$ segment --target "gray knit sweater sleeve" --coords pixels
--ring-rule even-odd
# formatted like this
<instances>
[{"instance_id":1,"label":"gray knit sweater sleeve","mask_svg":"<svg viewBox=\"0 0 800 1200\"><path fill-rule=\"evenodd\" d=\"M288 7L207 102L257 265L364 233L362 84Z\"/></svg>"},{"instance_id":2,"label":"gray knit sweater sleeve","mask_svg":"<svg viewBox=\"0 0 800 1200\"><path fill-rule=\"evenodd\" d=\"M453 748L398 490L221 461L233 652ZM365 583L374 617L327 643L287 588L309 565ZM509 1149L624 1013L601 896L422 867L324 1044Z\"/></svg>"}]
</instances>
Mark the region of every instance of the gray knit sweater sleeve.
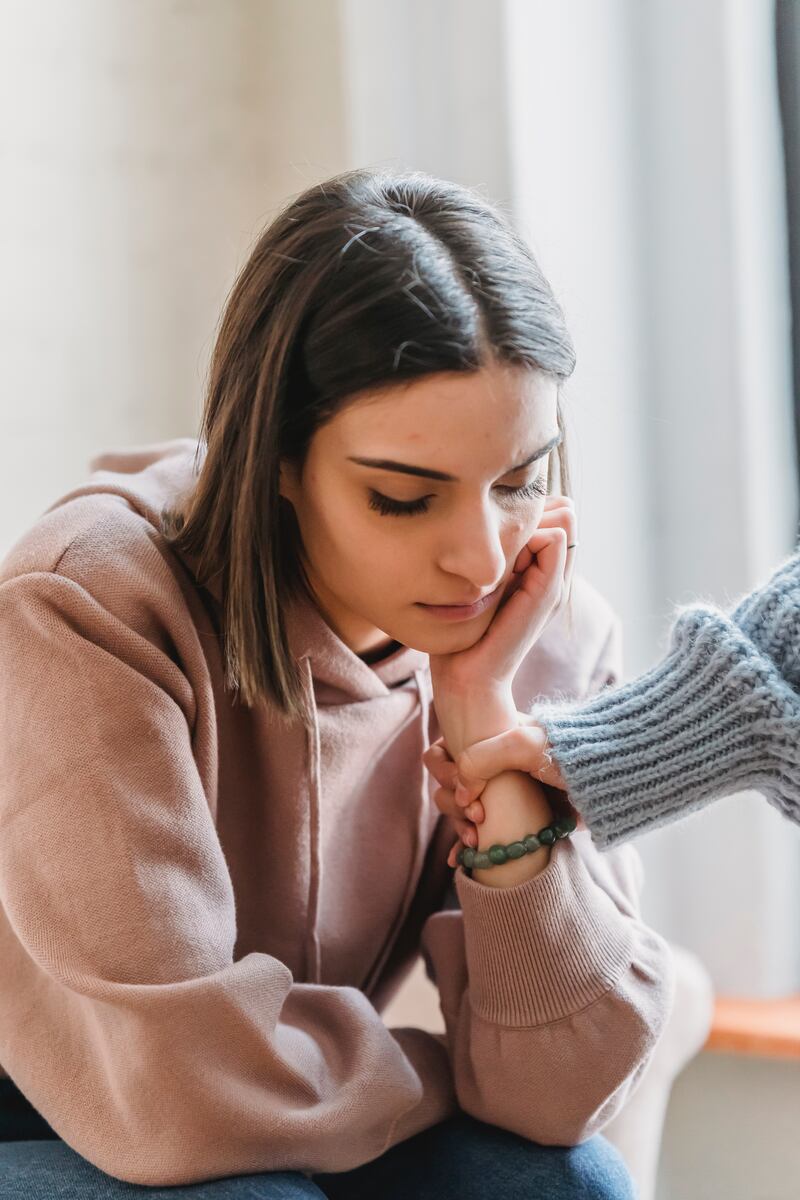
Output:
<instances>
[{"instance_id":1,"label":"gray knit sweater sleeve","mask_svg":"<svg viewBox=\"0 0 800 1200\"><path fill-rule=\"evenodd\" d=\"M543 726L572 803L581 812L595 844L604 849L681 817L719 797L751 787L758 790L785 815L800 823L800 551L779 565L767 583L745 596L729 614L705 602L677 608L666 654L654 668L621 686L608 687L582 703L540 700L529 711Z\"/></svg>"}]
</instances>

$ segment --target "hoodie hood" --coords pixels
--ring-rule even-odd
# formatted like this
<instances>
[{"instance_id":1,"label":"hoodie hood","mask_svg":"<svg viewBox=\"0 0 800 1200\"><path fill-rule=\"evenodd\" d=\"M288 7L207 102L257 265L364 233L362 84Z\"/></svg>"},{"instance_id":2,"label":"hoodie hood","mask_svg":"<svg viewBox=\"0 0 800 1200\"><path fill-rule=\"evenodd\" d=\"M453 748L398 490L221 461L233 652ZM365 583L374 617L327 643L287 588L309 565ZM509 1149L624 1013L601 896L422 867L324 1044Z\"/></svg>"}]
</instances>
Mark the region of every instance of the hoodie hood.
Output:
<instances>
[{"instance_id":1,"label":"hoodie hood","mask_svg":"<svg viewBox=\"0 0 800 1200\"><path fill-rule=\"evenodd\" d=\"M317 703L331 704L373 699L387 695L392 688L429 666L428 654L404 646L373 665L368 665L335 634L316 607L303 597L286 603L284 614L289 649L297 664L308 658ZM181 438L165 442L102 452L89 460L91 474L87 482L61 497L48 512L80 496L101 493L119 496L160 532L162 509L179 505L190 494L202 466L203 450L197 439ZM200 583L196 574L196 560L173 550L196 580L221 606L222 598L218 579Z\"/></svg>"}]
</instances>

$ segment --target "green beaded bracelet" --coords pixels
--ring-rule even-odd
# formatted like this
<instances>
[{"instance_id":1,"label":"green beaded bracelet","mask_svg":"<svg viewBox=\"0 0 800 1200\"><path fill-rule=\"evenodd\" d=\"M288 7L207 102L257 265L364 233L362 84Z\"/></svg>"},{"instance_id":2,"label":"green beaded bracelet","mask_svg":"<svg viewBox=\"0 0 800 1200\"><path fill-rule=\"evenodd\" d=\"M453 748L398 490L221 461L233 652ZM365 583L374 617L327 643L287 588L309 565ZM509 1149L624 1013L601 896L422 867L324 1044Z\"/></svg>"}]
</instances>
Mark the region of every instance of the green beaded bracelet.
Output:
<instances>
[{"instance_id":1,"label":"green beaded bracelet","mask_svg":"<svg viewBox=\"0 0 800 1200\"><path fill-rule=\"evenodd\" d=\"M460 847L455 860L467 870L475 868L483 869L502 864L509 860L517 859L534 852L544 846L550 846L558 840L569 836L576 828L577 823L573 817L565 815L542 829L536 834L529 834L521 839L506 845L494 844L486 851L479 851L469 847Z\"/></svg>"}]
</instances>

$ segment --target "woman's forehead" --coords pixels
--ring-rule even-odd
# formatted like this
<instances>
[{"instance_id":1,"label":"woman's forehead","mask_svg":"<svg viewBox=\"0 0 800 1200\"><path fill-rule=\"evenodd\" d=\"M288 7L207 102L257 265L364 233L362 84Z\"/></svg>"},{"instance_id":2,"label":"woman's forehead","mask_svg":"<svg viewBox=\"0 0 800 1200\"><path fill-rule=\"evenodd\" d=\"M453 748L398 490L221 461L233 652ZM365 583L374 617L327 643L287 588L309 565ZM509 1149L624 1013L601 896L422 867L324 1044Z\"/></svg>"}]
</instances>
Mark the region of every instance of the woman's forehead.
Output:
<instances>
[{"instance_id":1,"label":"woman's forehead","mask_svg":"<svg viewBox=\"0 0 800 1200\"><path fill-rule=\"evenodd\" d=\"M499 457L506 471L545 444L557 433L557 382L541 373L514 371L427 376L404 386L361 397L335 415L329 426L329 443L345 455L396 458L412 453L417 457L437 455L439 462L428 464L448 472L445 459L454 465Z\"/></svg>"}]
</instances>

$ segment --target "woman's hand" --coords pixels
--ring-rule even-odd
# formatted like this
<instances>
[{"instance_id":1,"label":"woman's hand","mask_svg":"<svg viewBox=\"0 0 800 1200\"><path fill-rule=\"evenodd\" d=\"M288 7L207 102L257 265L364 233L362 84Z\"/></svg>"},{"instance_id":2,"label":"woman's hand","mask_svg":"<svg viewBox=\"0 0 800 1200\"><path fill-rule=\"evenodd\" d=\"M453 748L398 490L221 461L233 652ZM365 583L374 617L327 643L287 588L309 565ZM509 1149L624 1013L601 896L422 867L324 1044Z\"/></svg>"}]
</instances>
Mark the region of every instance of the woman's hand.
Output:
<instances>
[{"instance_id":1,"label":"woman's hand","mask_svg":"<svg viewBox=\"0 0 800 1200\"><path fill-rule=\"evenodd\" d=\"M516 556L513 569L495 613L481 638L465 651L430 656L434 704L443 737L428 750L423 760L440 785L433 797L439 808L449 813L459 834L466 844L478 845L476 826L468 817L477 814L484 820L483 804L466 814L465 806L476 799L491 776L484 775L476 792L477 776L468 776L474 795L459 794L460 805L455 806L454 775L441 757L449 744L457 758L468 746L513 732L520 718L513 701L511 685L520 665L553 616L568 601L575 555L566 548L577 541L577 520L571 498L560 495L547 496L540 524ZM447 859L453 867L456 843ZM444 772L440 779L431 768Z\"/></svg>"},{"instance_id":2,"label":"woman's hand","mask_svg":"<svg viewBox=\"0 0 800 1200\"><path fill-rule=\"evenodd\" d=\"M439 786L434 789L433 799L439 811L451 818L459 838L449 852L447 862L452 867L456 867L455 854L462 843L473 848L478 848L478 835L476 826L484 820L484 809L480 800L475 800L466 811L464 804L456 803L454 790L457 771L457 766L447 751L442 737L427 748L422 757L424 764Z\"/></svg>"},{"instance_id":3,"label":"woman's hand","mask_svg":"<svg viewBox=\"0 0 800 1200\"><path fill-rule=\"evenodd\" d=\"M585 823L569 801L563 779L551 756L545 731L533 718L523 713L518 713L518 726L467 747L453 760L442 737L423 753L423 762L439 786L434 790L433 799L440 811L451 817L460 839L452 848L448 856L449 866L456 867L455 855L461 843L475 847L478 843L477 827L486 817L480 798L488 780L508 770L520 770L547 786L560 792L562 806L577 820L577 829L586 829Z\"/></svg>"},{"instance_id":4,"label":"woman's hand","mask_svg":"<svg viewBox=\"0 0 800 1200\"><path fill-rule=\"evenodd\" d=\"M508 695L518 668L549 622L568 600L575 553L566 549L577 541L577 519L571 498L560 495L547 496L540 524L517 555L512 573L491 621L481 638L468 649L448 654L430 655L431 675L435 696Z\"/></svg>"}]
</instances>

